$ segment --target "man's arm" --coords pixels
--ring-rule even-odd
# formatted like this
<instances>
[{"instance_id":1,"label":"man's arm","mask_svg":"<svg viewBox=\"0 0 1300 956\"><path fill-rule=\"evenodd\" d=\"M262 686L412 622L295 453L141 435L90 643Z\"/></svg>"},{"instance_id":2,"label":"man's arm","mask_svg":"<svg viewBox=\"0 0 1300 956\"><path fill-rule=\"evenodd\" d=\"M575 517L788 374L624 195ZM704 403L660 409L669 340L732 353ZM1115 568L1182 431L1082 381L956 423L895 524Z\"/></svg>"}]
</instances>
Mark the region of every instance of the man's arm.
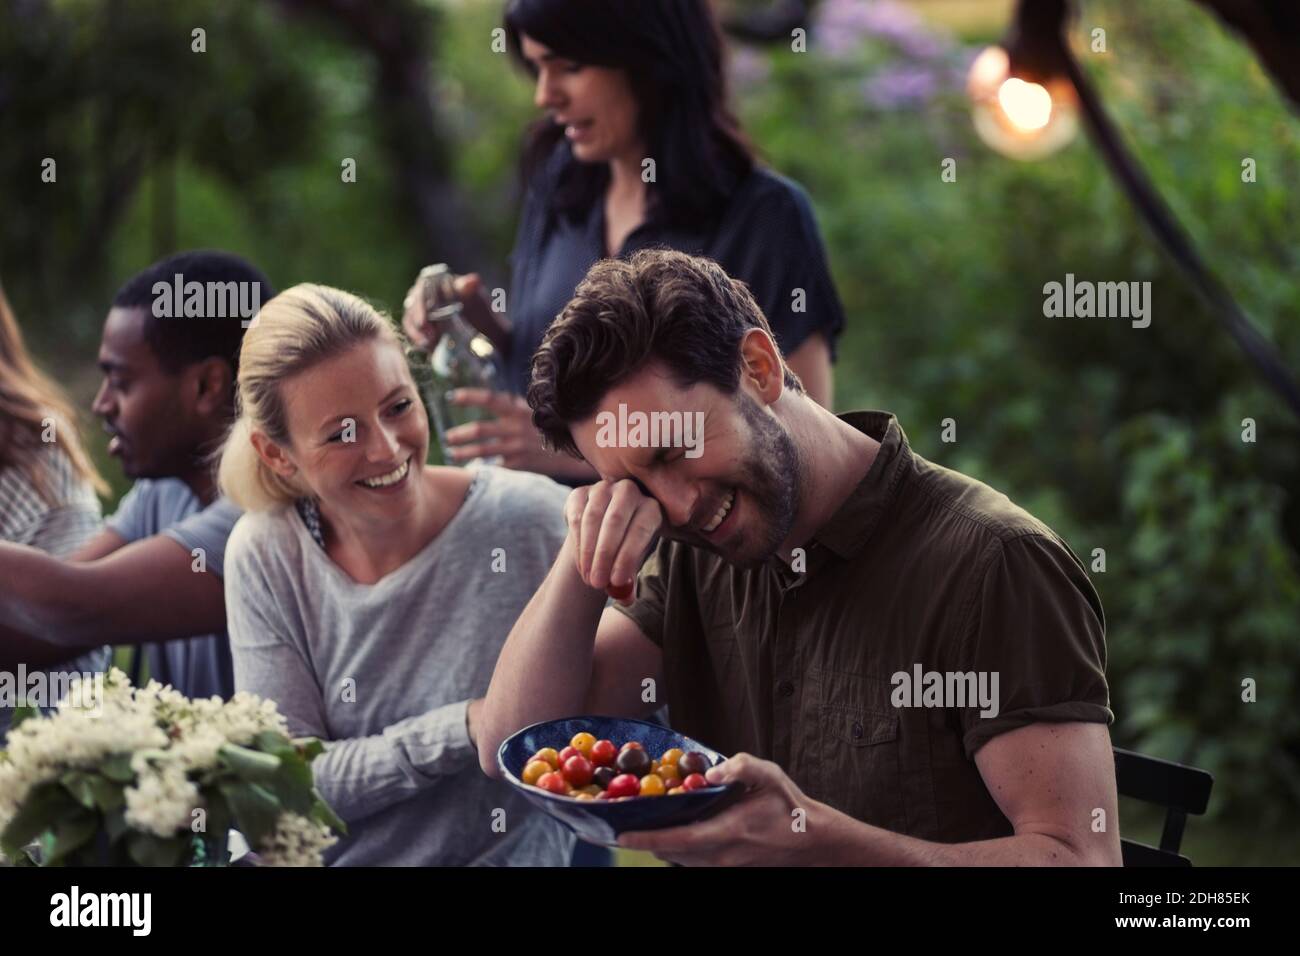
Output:
<instances>
[{"instance_id":1,"label":"man's arm","mask_svg":"<svg viewBox=\"0 0 1300 956\"><path fill-rule=\"evenodd\" d=\"M99 535L71 560L61 560L36 549L9 543L0 543L0 580L7 581L0 603L0 662L38 663L18 655L38 650L31 640L50 646L56 661L68 657L67 651L112 643L142 643L187 637L224 630L225 618L222 582L213 572L193 570L191 555L175 541L159 534L92 557L112 544L107 532Z\"/></svg>"},{"instance_id":2,"label":"man's arm","mask_svg":"<svg viewBox=\"0 0 1300 956\"><path fill-rule=\"evenodd\" d=\"M899 834L860 821L806 796L776 764L741 753L706 772L710 784L740 783L749 789L744 799L705 822L663 830L624 834L619 845L652 852L669 861L690 865L943 865L966 866L1021 865L1122 865L1113 759L1108 730L1102 723L1037 723L993 737L974 757L988 789L1014 827L1014 836L959 844L942 844ZM806 813L806 824L801 830L790 826L797 810ZM1105 830L1093 832L1094 821L1104 820Z\"/></svg>"},{"instance_id":3,"label":"man's arm","mask_svg":"<svg viewBox=\"0 0 1300 956\"><path fill-rule=\"evenodd\" d=\"M500 654L482 710L476 735L480 764L485 773L497 778L496 753L502 741L519 729L539 721L589 713L617 716L646 716L659 707L641 700L642 679L650 677L660 681L661 651L628 617L606 606L605 588L612 580L621 583L634 579L640 560L663 520L656 502L641 495L632 482L602 483L574 490L564 509L570 530L547 577L517 620Z\"/></svg>"}]
</instances>

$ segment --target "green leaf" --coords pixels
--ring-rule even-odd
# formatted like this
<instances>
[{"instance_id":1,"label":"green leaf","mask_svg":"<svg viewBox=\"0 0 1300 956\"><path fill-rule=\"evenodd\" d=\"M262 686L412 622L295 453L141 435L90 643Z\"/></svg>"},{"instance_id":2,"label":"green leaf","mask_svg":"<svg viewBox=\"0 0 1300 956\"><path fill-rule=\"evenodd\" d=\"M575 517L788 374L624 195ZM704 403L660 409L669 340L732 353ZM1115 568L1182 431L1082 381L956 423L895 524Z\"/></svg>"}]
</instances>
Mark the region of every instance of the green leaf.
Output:
<instances>
[{"instance_id":1,"label":"green leaf","mask_svg":"<svg viewBox=\"0 0 1300 956\"><path fill-rule=\"evenodd\" d=\"M153 867L172 867L177 865L190 842L190 835L166 838L134 831L127 837L127 845L130 856L138 865Z\"/></svg>"},{"instance_id":2,"label":"green leaf","mask_svg":"<svg viewBox=\"0 0 1300 956\"><path fill-rule=\"evenodd\" d=\"M130 830L125 818L125 809L124 805L105 812L105 829L111 843L114 843Z\"/></svg>"},{"instance_id":3,"label":"green leaf","mask_svg":"<svg viewBox=\"0 0 1300 956\"><path fill-rule=\"evenodd\" d=\"M332 809L323 799L318 797L312 808L311 817L329 827L340 835L347 835L348 831L346 824L336 815Z\"/></svg>"},{"instance_id":4,"label":"green leaf","mask_svg":"<svg viewBox=\"0 0 1300 956\"><path fill-rule=\"evenodd\" d=\"M222 836L230 829L232 821L232 812L223 795L218 790L214 789L210 791L204 791L204 796L206 807L206 825L207 835L212 838L217 838Z\"/></svg>"},{"instance_id":5,"label":"green leaf","mask_svg":"<svg viewBox=\"0 0 1300 956\"><path fill-rule=\"evenodd\" d=\"M6 847L19 848L34 840L44 831L66 816L79 810L81 806L56 782L49 782L34 787L21 807L0 836L0 842Z\"/></svg>"},{"instance_id":6,"label":"green leaf","mask_svg":"<svg viewBox=\"0 0 1300 956\"><path fill-rule=\"evenodd\" d=\"M125 802L124 790L126 785L110 781L97 774L93 774L90 779L90 783L96 808L105 812L124 806Z\"/></svg>"},{"instance_id":7,"label":"green leaf","mask_svg":"<svg viewBox=\"0 0 1300 956\"><path fill-rule=\"evenodd\" d=\"M293 742L300 755L309 763L325 751L323 742L317 738L311 737L305 738L298 738Z\"/></svg>"},{"instance_id":8,"label":"green leaf","mask_svg":"<svg viewBox=\"0 0 1300 956\"><path fill-rule=\"evenodd\" d=\"M296 753L296 749L292 740L284 735L274 731L261 731L254 739L254 747L259 751L282 757Z\"/></svg>"},{"instance_id":9,"label":"green leaf","mask_svg":"<svg viewBox=\"0 0 1300 956\"><path fill-rule=\"evenodd\" d=\"M66 772L59 778L59 782L69 794L87 809L96 809L95 793L92 781L92 774L79 770L71 770Z\"/></svg>"},{"instance_id":10,"label":"green leaf","mask_svg":"<svg viewBox=\"0 0 1300 956\"><path fill-rule=\"evenodd\" d=\"M271 785L284 807L296 813L304 815L309 814L317 797L314 787L314 780L310 766L295 754L293 758L284 760Z\"/></svg>"},{"instance_id":11,"label":"green leaf","mask_svg":"<svg viewBox=\"0 0 1300 956\"><path fill-rule=\"evenodd\" d=\"M259 784L241 781L224 781L217 786L233 812L238 829L243 833L254 848L262 844L274 830L282 808L275 794Z\"/></svg>"},{"instance_id":12,"label":"green leaf","mask_svg":"<svg viewBox=\"0 0 1300 956\"><path fill-rule=\"evenodd\" d=\"M135 775L131 768L131 754L117 754L106 759L100 767L100 772L111 781L122 783L131 783L134 779Z\"/></svg>"},{"instance_id":13,"label":"green leaf","mask_svg":"<svg viewBox=\"0 0 1300 956\"><path fill-rule=\"evenodd\" d=\"M70 854L90 841L99 830L100 822L99 815L92 813L85 812L60 820L51 830L47 831L42 841L44 865L49 866L57 864Z\"/></svg>"},{"instance_id":14,"label":"green leaf","mask_svg":"<svg viewBox=\"0 0 1300 956\"><path fill-rule=\"evenodd\" d=\"M266 782L272 780L281 766L281 758L272 754L268 754L233 744L226 744L220 748L219 753L234 773L244 780L252 782Z\"/></svg>"}]
</instances>

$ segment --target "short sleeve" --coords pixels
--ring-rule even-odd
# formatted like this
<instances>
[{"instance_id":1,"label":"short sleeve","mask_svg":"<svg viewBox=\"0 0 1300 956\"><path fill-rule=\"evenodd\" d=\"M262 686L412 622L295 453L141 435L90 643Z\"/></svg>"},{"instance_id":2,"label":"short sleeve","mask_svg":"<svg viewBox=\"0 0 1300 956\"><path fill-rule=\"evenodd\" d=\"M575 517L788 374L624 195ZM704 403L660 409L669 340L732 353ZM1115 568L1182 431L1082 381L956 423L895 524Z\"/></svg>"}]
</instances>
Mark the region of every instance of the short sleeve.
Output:
<instances>
[{"instance_id":1,"label":"short sleeve","mask_svg":"<svg viewBox=\"0 0 1300 956\"><path fill-rule=\"evenodd\" d=\"M659 647L663 648L668 592L668 569L671 563L670 553L673 546L671 542L661 539L655 549L644 563L638 575L634 602L629 607L616 602L610 606L632 620L646 637Z\"/></svg>"},{"instance_id":2,"label":"short sleeve","mask_svg":"<svg viewBox=\"0 0 1300 956\"><path fill-rule=\"evenodd\" d=\"M812 206L806 192L790 179L759 171L761 186L736 211L736 219L727 225L729 254L723 264L730 274L746 282L772 328L780 348L787 356L797 350L809 336L820 331L825 337L833 360L837 351L837 342L845 324L843 307L829 271L828 259Z\"/></svg>"},{"instance_id":3,"label":"short sleeve","mask_svg":"<svg viewBox=\"0 0 1300 956\"><path fill-rule=\"evenodd\" d=\"M1043 534L1030 534L1002 542L977 585L972 626L961 648L957 668L991 687L992 704L959 709L965 751L968 757L995 736L1035 722L1113 722L1105 673L1104 613L1084 568L1063 544Z\"/></svg>"},{"instance_id":4,"label":"short sleeve","mask_svg":"<svg viewBox=\"0 0 1300 956\"><path fill-rule=\"evenodd\" d=\"M242 511L227 498L221 497L200 512L189 516L170 528L163 531L164 535L175 541L190 553L199 548L204 552L207 568L219 577L224 576L224 555L231 532Z\"/></svg>"},{"instance_id":5,"label":"short sleeve","mask_svg":"<svg viewBox=\"0 0 1300 956\"><path fill-rule=\"evenodd\" d=\"M156 486L151 481L137 481L121 500L114 514L107 519L106 527L121 537L127 544L152 535L153 531L149 513L157 509L154 499Z\"/></svg>"}]
</instances>

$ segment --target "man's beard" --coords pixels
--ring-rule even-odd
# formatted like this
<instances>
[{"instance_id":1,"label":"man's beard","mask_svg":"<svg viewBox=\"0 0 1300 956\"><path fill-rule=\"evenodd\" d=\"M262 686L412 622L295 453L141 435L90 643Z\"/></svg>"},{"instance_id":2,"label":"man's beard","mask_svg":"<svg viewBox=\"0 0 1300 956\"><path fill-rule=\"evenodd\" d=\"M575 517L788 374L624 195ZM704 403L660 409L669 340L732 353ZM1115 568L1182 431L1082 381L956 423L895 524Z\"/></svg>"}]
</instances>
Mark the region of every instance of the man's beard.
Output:
<instances>
[{"instance_id":1,"label":"man's beard","mask_svg":"<svg viewBox=\"0 0 1300 956\"><path fill-rule=\"evenodd\" d=\"M737 398L741 414L747 424L751 439L740 472L742 484L737 484L737 490L748 498L757 518L735 542L734 549L722 550L698 533L680 537L667 534L693 546L712 552L734 566L742 569L757 566L775 554L790 534L799 507L804 475L803 461L793 438L774 417L765 413L759 403L740 391Z\"/></svg>"}]
</instances>

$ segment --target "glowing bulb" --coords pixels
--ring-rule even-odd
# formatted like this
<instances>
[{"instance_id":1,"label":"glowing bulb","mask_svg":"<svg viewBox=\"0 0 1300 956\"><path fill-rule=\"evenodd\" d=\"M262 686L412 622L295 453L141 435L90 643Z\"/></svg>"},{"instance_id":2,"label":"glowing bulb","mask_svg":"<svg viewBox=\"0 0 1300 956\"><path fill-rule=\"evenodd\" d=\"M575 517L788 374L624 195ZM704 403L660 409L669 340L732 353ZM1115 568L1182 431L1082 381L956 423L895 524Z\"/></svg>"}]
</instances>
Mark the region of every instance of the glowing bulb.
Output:
<instances>
[{"instance_id":1,"label":"glowing bulb","mask_svg":"<svg viewBox=\"0 0 1300 956\"><path fill-rule=\"evenodd\" d=\"M1039 84L1027 82L1012 76L1000 85L997 96L999 103L1011 123L1025 131L1039 130L1046 126L1050 120L1052 108L1052 98L1046 88Z\"/></svg>"},{"instance_id":2,"label":"glowing bulb","mask_svg":"<svg viewBox=\"0 0 1300 956\"><path fill-rule=\"evenodd\" d=\"M972 64L968 78L968 93L972 101L973 121L978 134L988 145L1007 156L1019 159L1037 159L1056 151L1072 140L1077 130L1073 90L1065 80L1050 80L1045 83L1031 82L1011 74L1010 56L1000 47L989 47L982 51Z\"/></svg>"}]
</instances>

